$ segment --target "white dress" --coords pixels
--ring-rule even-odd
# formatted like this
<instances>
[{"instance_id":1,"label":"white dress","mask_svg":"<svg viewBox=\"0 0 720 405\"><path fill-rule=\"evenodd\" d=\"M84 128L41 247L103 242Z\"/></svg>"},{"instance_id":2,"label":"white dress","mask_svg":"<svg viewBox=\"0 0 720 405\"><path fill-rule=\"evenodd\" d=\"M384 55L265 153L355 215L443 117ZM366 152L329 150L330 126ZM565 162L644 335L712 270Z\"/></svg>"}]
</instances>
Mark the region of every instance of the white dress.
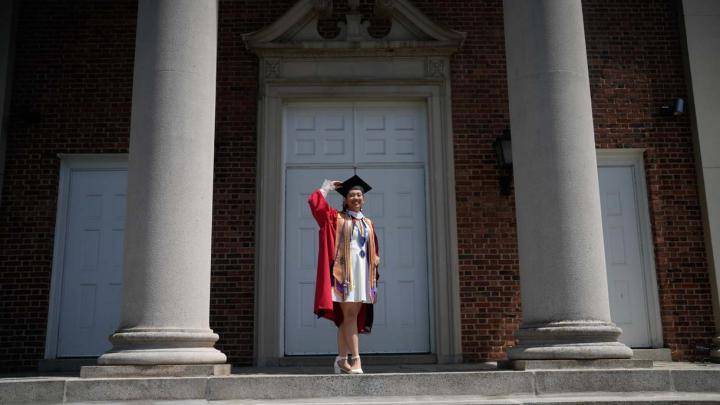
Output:
<instances>
[{"instance_id":1,"label":"white dress","mask_svg":"<svg viewBox=\"0 0 720 405\"><path fill-rule=\"evenodd\" d=\"M370 242L366 241L364 248L361 248L359 240L359 227L355 226L352 229L350 253L352 260L352 277L353 283L352 288L348 293L344 301L341 296L333 287L332 292L334 302L355 302L372 303L368 286L368 257L367 246ZM362 212L347 211L348 214L359 220L364 218ZM365 251L365 257L360 256L360 251Z\"/></svg>"}]
</instances>

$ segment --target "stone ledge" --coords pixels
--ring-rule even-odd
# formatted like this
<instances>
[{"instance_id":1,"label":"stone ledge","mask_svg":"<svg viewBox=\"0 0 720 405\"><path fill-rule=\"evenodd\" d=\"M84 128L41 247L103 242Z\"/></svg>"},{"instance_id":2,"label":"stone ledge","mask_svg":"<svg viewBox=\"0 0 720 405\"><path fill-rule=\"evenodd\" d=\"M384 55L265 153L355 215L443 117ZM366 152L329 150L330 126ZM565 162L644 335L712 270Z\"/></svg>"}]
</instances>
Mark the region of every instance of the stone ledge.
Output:
<instances>
[{"instance_id":1,"label":"stone ledge","mask_svg":"<svg viewBox=\"0 0 720 405\"><path fill-rule=\"evenodd\" d=\"M207 394L207 385L208 377L159 377L157 378L131 378L71 379L66 381L65 392L65 403L101 401L148 401L205 399Z\"/></svg>"},{"instance_id":2,"label":"stone ledge","mask_svg":"<svg viewBox=\"0 0 720 405\"><path fill-rule=\"evenodd\" d=\"M533 374L527 373L494 371L488 372L425 373L401 373L350 375L281 376L235 377L211 378L208 384L209 400L250 399L284 399L318 397L351 397L445 395L455 395L459 393L486 396L528 395L533 393Z\"/></svg>"},{"instance_id":3,"label":"stone ledge","mask_svg":"<svg viewBox=\"0 0 720 405\"><path fill-rule=\"evenodd\" d=\"M532 371L535 375L536 394L573 394L587 392L611 392L620 393L643 392L668 392L673 391L672 379L669 370L635 369L628 369L622 370L615 369L611 370L544 370Z\"/></svg>"},{"instance_id":4,"label":"stone ledge","mask_svg":"<svg viewBox=\"0 0 720 405\"><path fill-rule=\"evenodd\" d=\"M106 366L83 366L80 371L80 378L121 378L126 377L130 378L135 377L194 377L227 376L231 374L231 364L210 364L208 365L128 365Z\"/></svg>"},{"instance_id":5,"label":"stone ledge","mask_svg":"<svg viewBox=\"0 0 720 405\"><path fill-rule=\"evenodd\" d=\"M706 370L697 370L673 370L672 372L673 384L676 391L693 392L711 392L720 393L720 374L715 370L708 369Z\"/></svg>"},{"instance_id":6,"label":"stone ledge","mask_svg":"<svg viewBox=\"0 0 720 405\"><path fill-rule=\"evenodd\" d=\"M598 360L514 360L498 361L498 369L515 370L553 370L576 369L600 370L611 369L648 369L653 367L653 360L619 359L600 359Z\"/></svg>"},{"instance_id":7,"label":"stone ledge","mask_svg":"<svg viewBox=\"0 0 720 405\"><path fill-rule=\"evenodd\" d=\"M407 397L409 402L418 401L424 396L471 396L493 403L509 398L512 404L524 398L530 403L546 403L548 397L578 398L597 395L608 399L595 402L588 400L582 402L595 403L628 402L660 402L649 398L664 395L666 403L673 403L676 398L704 397L712 402L720 399L720 366L688 363L676 364L671 363L655 369L536 370L528 371L461 371L398 373L370 373L358 376L323 374L289 374L269 375L261 372L223 376L107 378L49 377L0 378L0 403L71 403L95 401L138 401L143 404L151 401L174 400L213 401L226 400L239 402L274 401L281 404L305 400L316 404L309 398L322 398L332 404L331 398L344 398L354 403L359 396L365 401L383 403L383 398ZM469 403L485 403L473 400Z\"/></svg>"},{"instance_id":8,"label":"stone ledge","mask_svg":"<svg viewBox=\"0 0 720 405\"><path fill-rule=\"evenodd\" d=\"M62 379L46 379L42 380L28 379L0 379L0 403L54 404L55 403L62 403L64 400L64 390L66 381Z\"/></svg>"},{"instance_id":9,"label":"stone ledge","mask_svg":"<svg viewBox=\"0 0 720 405\"><path fill-rule=\"evenodd\" d=\"M334 405L338 404L371 405L511 405L559 405L582 404L602 405L619 404L627 405L632 404L678 405L713 404L720 403L720 394L696 393L652 393L617 394L597 393L570 395L555 395L538 397L533 395L514 395L510 397L492 397L472 395L391 396L356 399L344 397L324 397L293 399L264 400L260 402L253 400L241 401L231 401L235 405L255 405L260 404L271 405Z\"/></svg>"},{"instance_id":10,"label":"stone ledge","mask_svg":"<svg viewBox=\"0 0 720 405\"><path fill-rule=\"evenodd\" d=\"M672 362L672 357L671 350L667 348L654 348L652 349L633 349L633 360L647 360L668 362Z\"/></svg>"}]
</instances>

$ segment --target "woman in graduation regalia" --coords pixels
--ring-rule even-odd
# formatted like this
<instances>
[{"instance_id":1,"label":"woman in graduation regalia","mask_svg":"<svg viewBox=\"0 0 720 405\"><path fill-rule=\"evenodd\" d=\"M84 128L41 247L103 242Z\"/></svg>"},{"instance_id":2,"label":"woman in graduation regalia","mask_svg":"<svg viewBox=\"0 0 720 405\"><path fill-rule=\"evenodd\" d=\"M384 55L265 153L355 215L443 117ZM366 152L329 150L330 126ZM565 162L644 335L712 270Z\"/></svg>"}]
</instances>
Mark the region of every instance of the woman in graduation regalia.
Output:
<instances>
[{"instance_id":1,"label":"woman in graduation regalia","mask_svg":"<svg viewBox=\"0 0 720 405\"><path fill-rule=\"evenodd\" d=\"M378 270L379 260L377 238L372 221L363 215L364 194L372 188L356 175L343 182L326 180L309 198L310 209L319 226L319 246L314 311L316 315L334 321L337 327L338 355L334 361L335 373L362 374L359 352L359 334L370 333L373 319L373 305L377 299L376 282L379 276ZM330 190L337 190L344 198L342 212L330 207L326 199L327 195ZM348 362L348 354L352 356Z\"/></svg>"}]
</instances>

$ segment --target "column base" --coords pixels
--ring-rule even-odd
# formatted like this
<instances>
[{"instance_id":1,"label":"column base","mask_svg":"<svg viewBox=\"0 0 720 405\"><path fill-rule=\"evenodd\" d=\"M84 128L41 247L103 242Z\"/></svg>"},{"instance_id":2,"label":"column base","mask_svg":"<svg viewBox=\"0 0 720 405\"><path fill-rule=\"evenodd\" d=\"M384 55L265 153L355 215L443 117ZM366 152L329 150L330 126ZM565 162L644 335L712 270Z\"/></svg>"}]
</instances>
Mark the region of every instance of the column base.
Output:
<instances>
[{"instance_id":1,"label":"column base","mask_svg":"<svg viewBox=\"0 0 720 405\"><path fill-rule=\"evenodd\" d=\"M547 323L539 325L523 325L516 334L520 344L508 350L508 360L584 360L607 359L632 359L633 353L631 349L617 340L622 332L620 328L609 322L597 321L564 321Z\"/></svg>"},{"instance_id":2,"label":"column base","mask_svg":"<svg viewBox=\"0 0 720 405\"><path fill-rule=\"evenodd\" d=\"M142 329L127 329L118 331L109 338L114 348L98 358L98 365L177 365L200 364L206 365L226 363L227 359L223 353L213 347L219 336L210 330L194 330Z\"/></svg>"}]
</instances>

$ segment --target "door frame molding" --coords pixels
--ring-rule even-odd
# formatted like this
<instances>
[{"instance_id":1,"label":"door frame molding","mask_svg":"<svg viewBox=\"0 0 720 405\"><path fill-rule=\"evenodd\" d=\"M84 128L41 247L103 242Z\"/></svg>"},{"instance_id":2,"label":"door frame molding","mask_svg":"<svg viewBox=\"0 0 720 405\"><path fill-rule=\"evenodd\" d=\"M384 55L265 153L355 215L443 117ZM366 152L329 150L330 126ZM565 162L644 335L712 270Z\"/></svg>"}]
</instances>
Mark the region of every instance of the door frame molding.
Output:
<instances>
[{"instance_id":1,"label":"door frame molding","mask_svg":"<svg viewBox=\"0 0 720 405\"><path fill-rule=\"evenodd\" d=\"M428 122L427 133L427 182L430 194L428 208L429 228L433 230L428 248L431 296L431 340L435 342L434 351L439 363L454 363L462 361L459 287L453 146L449 77L428 76L419 80L367 80L351 84L339 69L333 80L315 81L307 77L279 80L268 78L261 79L258 124L258 189L256 231L256 251L255 338L254 361L258 366L277 365L284 356L284 258L283 253L285 169L284 146L282 128L284 103L296 101L348 100L353 101L419 101L425 104ZM402 61L423 67L427 64L426 58L420 57L414 60ZM439 63L450 64L446 57ZM321 65L323 61L307 61ZM267 61L261 58L261 67Z\"/></svg>"},{"instance_id":2,"label":"door frame molding","mask_svg":"<svg viewBox=\"0 0 720 405\"><path fill-rule=\"evenodd\" d=\"M127 154L58 154L60 161L56 218L52 266L45 350L44 359L56 359L58 354L57 350L60 316L60 309L64 269L64 257L66 240L68 205L70 189L70 178L72 173L78 171L91 171L105 170L109 171L122 170L127 170Z\"/></svg>"},{"instance_id":3,"label":"door frame molding","mask_svg":"<svg viewBox=\"0 0 720 405\"><path fill-rule=\"evenodd\" d=\"M638 228L640 239L641 252L643 256L643 273L651 344L651 348L663 348L662 324L661 320L658 289L653 242L644 163L644 148L626 148L624 149L597 149L597 161L598 167L631 167L633 171L633 178L635 193L635 199L637 208Z\"/></svg>"}]
</instances>

